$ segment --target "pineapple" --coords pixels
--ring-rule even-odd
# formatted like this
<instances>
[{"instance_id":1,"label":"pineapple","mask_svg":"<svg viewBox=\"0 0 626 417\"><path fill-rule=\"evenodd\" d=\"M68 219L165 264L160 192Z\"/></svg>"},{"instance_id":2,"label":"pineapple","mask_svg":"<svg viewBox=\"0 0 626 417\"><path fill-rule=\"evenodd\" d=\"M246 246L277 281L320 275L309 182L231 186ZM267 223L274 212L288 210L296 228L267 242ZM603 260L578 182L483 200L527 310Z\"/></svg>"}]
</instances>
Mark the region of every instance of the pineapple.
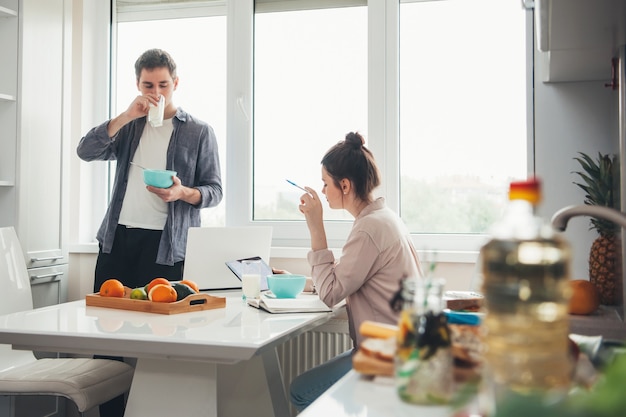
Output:
<instances>
[{"instance_id":1,"label":"pineapple","mask_svg":"<svg viewBox=\"0 0 626 417\"><path fill-rule=\"evenodd\" d=\"M592 218L590 229L595 229L600 236L594 240L590 250L589 263L589 280L598 289L602 304L607 305L621 304L622 267L620 230L618 225L605 219L597 218ZM604 206L619 210L620 200L620 188L619 161L616 156L603 155L599 153L596 161L584 153L579 152L580 157L573 158L579 162L584 172L576 171L584 183L574 183L586 193L584 204Z\"/></svg>"}]
</instances>

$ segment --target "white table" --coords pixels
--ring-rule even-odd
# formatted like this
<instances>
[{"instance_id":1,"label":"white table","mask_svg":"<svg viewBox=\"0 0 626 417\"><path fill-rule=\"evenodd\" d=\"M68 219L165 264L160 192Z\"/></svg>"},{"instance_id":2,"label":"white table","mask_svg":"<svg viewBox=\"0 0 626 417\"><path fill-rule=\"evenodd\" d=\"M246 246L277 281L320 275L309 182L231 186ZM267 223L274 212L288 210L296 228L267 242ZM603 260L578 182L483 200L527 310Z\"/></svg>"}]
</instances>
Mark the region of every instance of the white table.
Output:
<instances>
[{"instance_id":1,"label":"white table","mask_svg":"<svg viewBox=\"0 0 626 417\"><path fill-rule=\"evenodd\" d=\"M391 416L398 417L448 417L455 414L450 407L442 406L413 405L402 402L397 395L393 378L373 378L364 377L355 371L351 371L337 382L301 413L297 417L387 417Z\"/></svg>"},{"instance_id":2,"label":"white table","mask_svg":"<svg viewBox=\"0 0 626 417\"><path fill-rule=\"evenodd\" d=\"M165 315L87 306L83 300L23 312L0 316L0 343L12 344L13 348L87 355L99 354L137 358L136 369L128 400L125 417L154 416L240 416L251 411L257 416L289 416L289 411L275 346L329 320L335 313L271 314L246 306L241 299L240 291L227 294L226 308L170 315Z\"/></svg>"}]
</instances>

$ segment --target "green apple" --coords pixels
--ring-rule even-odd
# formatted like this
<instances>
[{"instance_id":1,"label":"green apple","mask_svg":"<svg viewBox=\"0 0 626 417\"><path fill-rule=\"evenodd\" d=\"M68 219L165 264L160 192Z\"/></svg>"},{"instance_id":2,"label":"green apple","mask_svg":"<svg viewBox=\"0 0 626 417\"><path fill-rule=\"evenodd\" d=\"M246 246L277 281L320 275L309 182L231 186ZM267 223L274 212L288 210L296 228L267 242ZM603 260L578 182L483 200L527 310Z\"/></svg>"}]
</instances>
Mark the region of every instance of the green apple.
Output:
<instances>
[{"instance_id":1,"label":"green apple","mask_svg":"<svg viewBox=\"0 0 626 417\"><path fill-rule=\"evenodd\" d=\"M147 293L143 287L140 287L133 289L130 294L130 299L147 300L148 298Z\"/></svg>"}]
</instances>

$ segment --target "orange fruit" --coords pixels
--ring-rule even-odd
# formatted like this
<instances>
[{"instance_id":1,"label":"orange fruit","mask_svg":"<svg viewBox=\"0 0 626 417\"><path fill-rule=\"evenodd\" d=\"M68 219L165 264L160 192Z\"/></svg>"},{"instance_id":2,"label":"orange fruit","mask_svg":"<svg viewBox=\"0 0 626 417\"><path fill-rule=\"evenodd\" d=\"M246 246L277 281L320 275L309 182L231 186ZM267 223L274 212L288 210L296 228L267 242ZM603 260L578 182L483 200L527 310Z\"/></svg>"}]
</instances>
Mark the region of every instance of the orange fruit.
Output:
<instances>
[{"instance_id":1,"label":"orange fruit","mask_svg":"<svg viewBox=\"0 0 626 417\"><path fill-rule=\"evenodd\" d=\"M569 303L569 313L577 315L587 315L593 313L600 306L600 297L597 289L590 281L580 279L578 280L570 280L571 297Z\"/></svg>"},{"instance_id":2,"label":"orange fruit","mask_svg":"<svg viewBox=\"0 0 626 417\"><path fill-rule=\"evenodd\" d=\"M101 330L105 332L112 333L116 332L122 328L124 324L124 321L119 319L113 318L107 318L101 317L97 319L97 324Z\"/></svg>"},{"instance_id":3,"label":"orange fruit","mask_svg":"<svg viewBox=\"0 0 626 417\"><path fill-rule=\"evenodd\" d=\"M124 297L124 293L125 289L121 281L113 278L105 281L101 286L99 292L100 296L111 297Z\"/></svg>"},{"instance_id":4,"label":"orange fruit","mask_svg":"<svg viewBox=\"0 0 626 417\"><path fill-rule=\"evenodd\" d=\"M184 280L180 281L181 284L185 284L189 286L191 288L197 293L200 291L198 286L197 283L191 280Z\"/></svg>"},{"instance_id":5,"label":"orange fruit","mask_svg":"<svg viewBox=\"0 0 626 417\"><path fill-rule=\"evenodd\" d=\"M173 302L177 300L177 293L175 289L171 285L167 284L155 284L149 292L148 295L149 300L155 302Z\"/></svg>"},{"instance_id":6,"label":"orange fruit","mask_svg":"<svg viewBox=\"0 0 626 417\"><path fill-rule=\"evenodd\" d=\"M172 324L158 323L149 323L149 327L154 335L163 336L171 336L175 334L178 329L177 325Z\"/></svg>"},{"instance_id":7,"label":"orange fruit","mask_svg":"<svg viewBox=\"0 0 626 417\"><path fill-rule=\"evenodd\" d=\"M171 285L170 281L165 278L160 277L152 279L145 289L148 294L152 288L158 284Z\"/></svg>"}]
</instances>

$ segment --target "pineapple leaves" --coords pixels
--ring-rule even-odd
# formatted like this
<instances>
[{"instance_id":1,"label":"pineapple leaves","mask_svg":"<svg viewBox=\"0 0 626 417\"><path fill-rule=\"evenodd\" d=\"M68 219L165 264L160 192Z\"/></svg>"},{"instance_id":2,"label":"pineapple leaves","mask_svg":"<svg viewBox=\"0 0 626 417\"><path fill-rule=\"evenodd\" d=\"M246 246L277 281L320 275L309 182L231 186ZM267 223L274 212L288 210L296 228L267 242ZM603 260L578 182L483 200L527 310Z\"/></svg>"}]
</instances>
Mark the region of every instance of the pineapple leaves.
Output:
<instances>
[{"instance_id":1,"label":"pineapple leaves","mask_svg":"<svg viewBox=\"0 0 626 417\"><path fill-rule=\"evenodd\" d=\"M572 158L580 164L582 171L574 171L580 178L581 182L572 182L586 193L584 203L588 205L596 205L609 207L619 210L620 200L620 190L619 161L616 155L602 155L599 151L597 161L579 151L579 157ZM613 233L617 230L617 226L613 223L604 219L592 218L591 220L592 228L597 230L600 235L608 233Z\"/></svg>"}]
</instances>

